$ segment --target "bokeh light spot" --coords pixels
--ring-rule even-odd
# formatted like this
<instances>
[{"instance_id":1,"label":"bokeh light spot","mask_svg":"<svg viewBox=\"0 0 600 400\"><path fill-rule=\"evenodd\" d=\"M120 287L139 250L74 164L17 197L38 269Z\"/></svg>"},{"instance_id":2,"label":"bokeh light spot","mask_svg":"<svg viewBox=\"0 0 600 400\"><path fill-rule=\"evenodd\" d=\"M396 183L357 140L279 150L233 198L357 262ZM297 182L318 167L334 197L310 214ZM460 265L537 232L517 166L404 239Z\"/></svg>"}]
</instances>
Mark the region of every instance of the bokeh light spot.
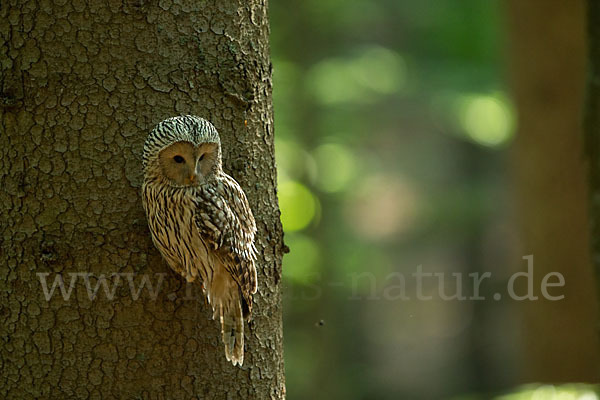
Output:
<instances>
[{"instance_id":1,"label":"bokeh light spot","mask_svg":"<svg viewBox=\"0 0 600 400\"><path fill-rule=\"evenodd\" d=\"M350 150L345 146L338 144L324 144L315 149L313 153L317 164L317 175L316 184L319 189L325 192L338 192L345 189L351 181L355 174L355 167L356 159Z\"/></svg>"},{"instance_id":2,"label":"bokeh light spot","mask_svg":"<svg viewBox=\"0 0 600 400\"><path fill-rule=\"evenodd\" d=\"M279 183L289 180L306 180L311 183L315 182L317 171L317 167L314 159L310 154L296 143L280 139L275 139L275 152L277 164Z\"/></svg>"},{"instance_id":3,"label":"bokeh light spot","mask_svg":"<svg viewBox=\"0 0 600 400\"><path fill-rule=\"evenodd\" d=\"M550 385L543 385L539 386L531 385L527 385L512 393L496 397L496 400L598 400L598 396L589 385L579 384L567 384L558 386Z\"/></svg>"},{"instance_id":4,"label":"bokeh light spot","mask_svg":"<svg viewBox=\"0 0 600 400\"><path fill-rule=\"evenodd\" d=\"M469 138L479 144L492 147L504 144L512 137L514 126L512 110L507 103L498 97L494 96L485 95L483 96L468 96L461 101L460 112L460 122L465 132Z\"/></svg>"},{"instance_id":5,"label":"bokeh light spot","mask_svg":"<svg viewBox=\"0 0 600 400\"><path fill-rule=\"evenodd\" d=\"M353 74L359 81L362 85L382 94L389 94L394 93L402 88L406 82L406 64L403 58L395 52L383 47L375 46L363 52L352 64Z\"/></svg>"},{"instance_id":6,"label":"bokeh light spot","mask_svg":"<svg viewBox=\"0 0 600 400\"><path fill-rule=\"evenodd\" d=\"M284 278L289 279L295 282L305 284L310 283L317 275L317 268L319 260L319 249L317 243L311 238L305 235L299 233L287 234L284 240L290 249L290 253L285 255L283 263L283 274Z\"/></svg>"},{"instance_id":7,"label":"bokeh light spot","mask_svg":"<svg viewBox=\"0 0 600 400\"><path fill-rule=\"evenodd\" d=\"M359 185L349 204L347 215L347 220L358 236L372 240L380 240L390 236L406 233L414 224L417 208L417 193L414 187L407 181L394 176L380 175L375 175L368 178Z\"/></svg>"},{"instance_id":8,"label":"bokeh light spot","mask_svg":"<svg viewBox=\"0 0 600 400\"><path fill-rule=\"evenodd\" d=\"M315 216L317 207L317 200L308 188L298 182L290 180L283 182L279 185L279 201L281 212L281 218L284 230L287 232L299 231L307 227L311 222Z\"/></svg>"},{"instance_id":9,"label":"bokeh light spot","mask_svg":"<svg viewBox=\"0 0 600 400\"><path fill-rule=\"evenodd\" d=\"M330 58L317 63L308 73L307 79L308 87L317 101L323 104L356 103L368 103L374 101L381 95L393 94L404 88L407 80L406 64L401 56L393 51L379 46L373 46L364 50L353 57L343 58Z\"/></svg>"}]
</instances>

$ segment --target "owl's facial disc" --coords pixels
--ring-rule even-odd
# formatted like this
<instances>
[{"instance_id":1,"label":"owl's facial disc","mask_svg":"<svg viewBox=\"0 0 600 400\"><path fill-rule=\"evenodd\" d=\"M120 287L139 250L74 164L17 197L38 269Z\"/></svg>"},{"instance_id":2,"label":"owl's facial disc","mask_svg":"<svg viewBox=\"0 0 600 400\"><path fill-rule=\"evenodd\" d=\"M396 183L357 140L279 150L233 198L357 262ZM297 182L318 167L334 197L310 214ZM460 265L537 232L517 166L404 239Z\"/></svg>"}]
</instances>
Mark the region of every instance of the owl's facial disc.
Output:
<instances>
[{"instance_id":1,"label":"owl's facial disc","mask_svg":"<svg viewBox=\"0 0 600 400\"><path fill-rule=\"evenodd\" d=\"M189 142L177 142L162 150L159 154L159 162L163 174L176 186L193 186L205 183L214 173L214 167L216 163L218 149L216 143L206 143L196 146Z\"/></svg>"},{"instance_id":2,"label":"owl's facial disc","mask_svg":"<svg viewBox=\"0 0 600 400\"><path fill-rule=\"evenodd\" d=\"M159 154L159 164L165 177L169 179L175 186L187 186L195 184L195 149L192 143L188 142L177 142L162 150Z\"/></svg>"},{"instance_id":3,"label":"owl's facial disc","mask_svg":"<svg viewBox=\"0 0 600 400\"><path fill-rule=\"evenodd\" d=\"M215 168L217 161L218 153L217 155L218 148L217 144L213 143L203 143L196 148L196 165L195 172L198 179L204 182L212 176L215 172Z\"/></svg>"}]
</instances>

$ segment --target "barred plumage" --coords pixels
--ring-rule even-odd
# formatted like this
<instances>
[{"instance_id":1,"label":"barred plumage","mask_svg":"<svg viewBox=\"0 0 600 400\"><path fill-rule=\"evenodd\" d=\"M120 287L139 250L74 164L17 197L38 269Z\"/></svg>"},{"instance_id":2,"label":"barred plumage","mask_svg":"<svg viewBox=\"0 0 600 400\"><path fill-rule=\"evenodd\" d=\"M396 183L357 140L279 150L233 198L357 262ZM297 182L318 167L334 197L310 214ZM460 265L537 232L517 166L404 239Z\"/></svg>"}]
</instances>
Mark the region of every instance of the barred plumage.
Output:
<instances>
[{"instance_id":1,"label":"barred plumage","mask_svg":"<svg viewBox=\"0 0 600 400\"><path fill-rule=\"evenodd\" d=\"M146 139L143 152L144 182L142 188L142 197L153 241L170 267L190 282L199 278L213 310L213 318L219 318L226 357L234 364L243 364L244 352L244 319L250 320L252 305L252 295L257 291L257 280L255 264L256 252L254 241L256 226L247 198L239 184L222 170L220 138L214 126L204 119L187 115L168 119L159 123Z\"/></svg>"}]
</instances>

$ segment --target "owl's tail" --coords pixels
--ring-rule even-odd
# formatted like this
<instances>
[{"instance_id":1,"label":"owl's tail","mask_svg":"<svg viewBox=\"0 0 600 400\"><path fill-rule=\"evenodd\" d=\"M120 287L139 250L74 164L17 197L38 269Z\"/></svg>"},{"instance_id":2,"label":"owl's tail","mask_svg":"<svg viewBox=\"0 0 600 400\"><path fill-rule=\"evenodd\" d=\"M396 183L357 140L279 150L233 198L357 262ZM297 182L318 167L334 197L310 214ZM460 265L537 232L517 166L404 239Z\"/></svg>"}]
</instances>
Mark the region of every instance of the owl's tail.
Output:
<instances>
[{"instance_id":1,"label":"owl's tail","mask_svg":"<svg viewBox=\"0 0 600 400\"><path fill-rule=\"evenodd\" d=\"M226 359L236 365L242 365L244 357L244 321L239 290L232 290L222 297L218 297L213 298L213 319L218 319L220 321L222 338L224 344Z\"/></svg>"}]
</instances>

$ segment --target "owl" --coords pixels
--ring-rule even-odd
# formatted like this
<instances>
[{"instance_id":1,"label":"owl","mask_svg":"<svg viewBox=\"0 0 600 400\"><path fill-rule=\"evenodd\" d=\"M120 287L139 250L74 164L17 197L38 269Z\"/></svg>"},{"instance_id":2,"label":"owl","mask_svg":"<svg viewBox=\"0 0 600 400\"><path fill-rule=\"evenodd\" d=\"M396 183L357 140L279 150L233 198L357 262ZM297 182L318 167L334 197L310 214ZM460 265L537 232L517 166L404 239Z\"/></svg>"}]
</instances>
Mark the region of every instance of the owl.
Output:
<instances>
[{"instance_id":1,"label":"owl","mask_svg":"<svg viewBox=\"0 0 600 400\"><path fill-rule=\"evenodd\" d=\"M153 242L169 266L188 282L199 281L212 309L214 319L219 319L226 358L234 364L242 365L244 356L244 320L249 321L251 316L253 295L257 291L256 250L254 243L256 224L245 193L237 182L223 171L222 165L220 136L214 126L206 120L195 116L187 115L167 119L159 123L147 137L143 150L144 181L142 188L142 198Z\"/></svg>"}]
</instances>

